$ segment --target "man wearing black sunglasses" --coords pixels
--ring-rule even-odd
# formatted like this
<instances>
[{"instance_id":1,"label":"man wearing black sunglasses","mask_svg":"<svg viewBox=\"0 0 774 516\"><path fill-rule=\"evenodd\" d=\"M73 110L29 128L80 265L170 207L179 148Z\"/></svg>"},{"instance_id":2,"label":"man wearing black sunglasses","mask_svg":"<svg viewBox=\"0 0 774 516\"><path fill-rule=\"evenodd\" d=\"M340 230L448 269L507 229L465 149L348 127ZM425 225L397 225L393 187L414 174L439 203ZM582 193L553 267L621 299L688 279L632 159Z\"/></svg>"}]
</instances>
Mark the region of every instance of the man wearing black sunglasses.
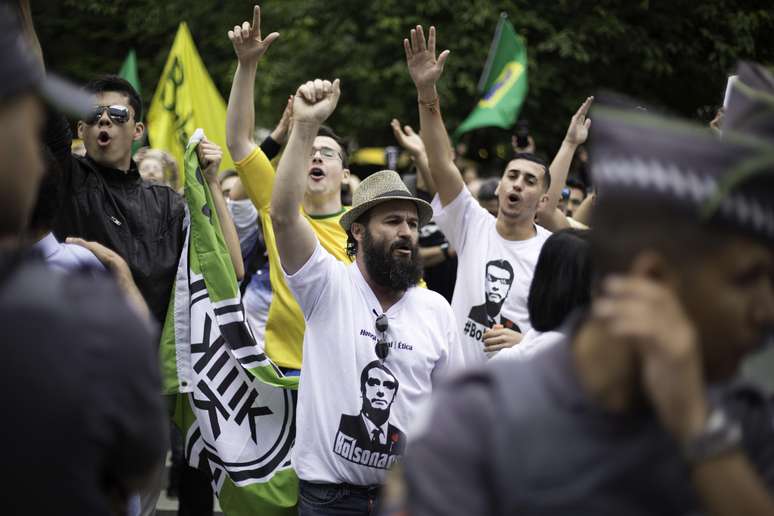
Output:
<instances>
[{"instance_id":1,"label":"man wearing black sunglasses","mask_svg":"<svg viewBox=\"0 0 774 516\"><path fill-rule=\"evenodd\" d=\"M60 208L53 231L59 240L76 236L102 243L120 254L129 264L136 282L157 321L163 323L183 241L182 227L184 211L182 198L168 187L142 182L131 154L132 143L142 137L144 130L141 98L128 82L117 76L102 76L88 83L84 89L96 96L93 110L77 124L77 132L87 150L84 158L73 156L70 151L71 135L67 121L61 116L50 114L45 139L58 161L62 172L60 183Z\"/></svg>"}]
</instances>

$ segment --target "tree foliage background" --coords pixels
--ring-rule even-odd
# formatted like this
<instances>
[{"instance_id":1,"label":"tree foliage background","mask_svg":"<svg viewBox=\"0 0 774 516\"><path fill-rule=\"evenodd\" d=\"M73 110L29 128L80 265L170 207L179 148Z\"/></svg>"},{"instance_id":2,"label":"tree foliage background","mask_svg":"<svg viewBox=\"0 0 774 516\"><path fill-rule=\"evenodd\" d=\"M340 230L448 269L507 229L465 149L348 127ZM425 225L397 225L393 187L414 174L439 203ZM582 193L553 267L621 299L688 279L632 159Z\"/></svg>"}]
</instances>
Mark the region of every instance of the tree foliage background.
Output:
<instances>
[{"instance_id":1,"label":"tree foliage background","mask_svg":"<svg viewBox=\"0 0 774 516\"><path fill-rule=\"evenodd\" d=\"M584 97L602 89L612 89L674 113L707 121L721 102L726 80L740 58L774 64L774 11L769 0L674 0L670 2L593 0L528 1L524 0L376 0L266 0L262 5L263 32L279 31L281 35L259 66L256 88L257 124L271 128L278 120L288 95L309 78L342 78L343 97L330 125L364 146L394 144L388 124L392 117L417 125L416 95L405 67L402 40L414 24L437 25L439 50L447 47L452 52L439 88L446 122L451 131L470 112L477 100L476 88L500 12L506 12L516 29L527 42L529 61L529 93L521 116L528 119L539 148L549 155L558 146L570 117ZM63 0L56 2L33 2L33 15L49 68L81 82L98 73L116 73L130 48L137 51L143 98L149 103L180 21L187 21L209 73L226 99L236 62L226 31L252 16L252 3L234 0ZM501 140L509 137L504 131L485 131L472 137Z\"/></svg>"}]
</instances>

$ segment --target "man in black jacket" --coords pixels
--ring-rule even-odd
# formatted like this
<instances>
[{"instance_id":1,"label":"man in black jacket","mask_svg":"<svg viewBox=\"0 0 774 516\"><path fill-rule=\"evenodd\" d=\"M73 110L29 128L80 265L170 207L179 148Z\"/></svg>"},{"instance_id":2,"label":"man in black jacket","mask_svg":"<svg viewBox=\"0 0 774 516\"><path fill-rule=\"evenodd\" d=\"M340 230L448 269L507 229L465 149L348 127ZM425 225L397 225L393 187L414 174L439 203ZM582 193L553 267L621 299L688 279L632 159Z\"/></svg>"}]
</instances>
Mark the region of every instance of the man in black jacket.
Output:
<instances>
[{"instance_id":1,"label":"man in black jacket","mask_svg":"<svg viewBox=\"0 0 774 516\"><path fill-rule=\"evenodd\" d=\"M60 241L69 236L77 236L102 243L122 256L129 265L136 283L146 300L155 319L161 324L164 320L183 242L184 202L170 187L142 182L131 154L132 143L143 136L141 98L128 82L116 76L103 76L89 83L85 89L95 95L97 104L91 116L78 122L78 136L85 142L86 157L73 156L69 150L72 137L65 118L50 117L45 140L59 161L62 171L60 188L61 206L54 230Z\"/></svg>"}]
</instances>

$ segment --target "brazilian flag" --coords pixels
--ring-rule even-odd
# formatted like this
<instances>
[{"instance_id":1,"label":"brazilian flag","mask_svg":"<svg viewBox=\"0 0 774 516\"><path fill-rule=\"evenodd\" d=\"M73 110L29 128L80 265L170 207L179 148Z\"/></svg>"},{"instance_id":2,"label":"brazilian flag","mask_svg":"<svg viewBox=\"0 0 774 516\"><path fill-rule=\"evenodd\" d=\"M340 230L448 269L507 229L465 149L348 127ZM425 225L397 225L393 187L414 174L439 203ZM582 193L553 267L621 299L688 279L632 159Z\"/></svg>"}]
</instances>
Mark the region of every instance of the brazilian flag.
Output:
<instances>
[{"instance_id":1,"label":"brazilian flag","mask_svg":"<svg viewBox=\"0 0 774 516\"><path fill-rule=\"evenodd\" d=\"M485 92L473 111L455 131L455 137L477 128L491 126L507 129L514 124L527 93L527 58L526 47L522 39L517 35L513 26L503 12L498 23L487 61L479 85L479 90Z\"/></svg>"}]
</instances>

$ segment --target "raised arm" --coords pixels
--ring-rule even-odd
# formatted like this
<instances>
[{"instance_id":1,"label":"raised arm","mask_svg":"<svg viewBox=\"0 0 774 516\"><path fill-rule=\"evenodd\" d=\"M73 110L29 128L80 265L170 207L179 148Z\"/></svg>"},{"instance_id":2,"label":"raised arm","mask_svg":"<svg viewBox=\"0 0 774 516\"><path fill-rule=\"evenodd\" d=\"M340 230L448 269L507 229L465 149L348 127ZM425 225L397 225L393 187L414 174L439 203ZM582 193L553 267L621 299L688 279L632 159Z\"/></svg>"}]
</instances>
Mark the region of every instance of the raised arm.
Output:
<instances>
[{"instance_id":1,"label":"raised arm","mask_svg":"<svg viewBox=\"0 0 774 516\"><path fill-rule=\"evenodd\" d=\"M410 39L403 39L409 73L416 87L418 97L421 133L421 137L425 144L430 171L441 202L445 206L454 200L465 186L459 171L453 162L453 156L447 132L440 111L440 103L436 88L436 84L442 73L449 51L445 49L436 59L435 50L436 31L434 27L430 27L427 42L421 26L418 26L410 32Z\"/></svg>"},{"instance_id":2,"label":"raised arm","mask_svg":"<svg viewBox=\"0 0 774 516\"><path fill-rule=\"evenodd\" d=\"M398 119L392 119L391 124L394 135L400 146L408 152L417 169L417 189L426 192L431 195L435 195L436 191L435 185L430 170L424 143L419 135L408 125L402 128Z\"/></svg>"},{"instance_id":3,"label":"raised arm","mask_svg":"<svg viewBox=\"0 0 774 516\"><path fill-rule=\"evenodd\" d=\"M550 166L551 184L547 193L548 197L548 202L544 204L537 214L539 224L553 231L567 227L567 221L563 214L557 210L562 190L565 186L569 169L576 149L586 141L591 122L587 115L594 98L589 96L572 117L565 136L560 148Z\"/></svg>"},{"instance_id":4,"label":"raised arm","mask_svg":"<svg viewBox=\"0 0 774 516\"><path fill-rule=\"evenodd\" d=\"M254 8L253 23L243 22L241 26L236 26L228 32L228 36L232 43L237 56L238 64L234 77L228 103L226 136L229 153L235 161L240 161L249 155L256 146L254 139L255 122L254 101L254 86L256 75L256 66L273 41L279 37L279 33L273 32L265 38L261 38L260 17L260 8L257 4Z\"/></svg>"},{"instance_id":5,"label":"raised arm","mask_svg":"<svg viewBox=\"0 0 774 516\"><path fill-rule=\"evenodd\" d=\"M242 280L244 276L244 264L237 232L230 212L225 202L218 177L218 172L222 157L222 149L216 144L211 142L204 138L197 148L197 153L202 169L203 174L208 184L213 200L223 234L238 281Z\"/></svg>"},{"instance_id":6,"label":"raised arm","mask_svg":"<svg viewBox=\"0 0 774 516\"><path fill-rule=\"evenodd\" d=\"M313 254L316 244L316 237L307 220L301 215L300 208L306 187L308 166L315 138L321 125L335 109L340 95L340 84L337 78L333 83L317 79L300 86L293 100L293 128L290 134L287 145L278 165L276 178L272 194L270 213L281 264L286 274L294 274L306 263Z\"/></svg>"}]
</instances>

